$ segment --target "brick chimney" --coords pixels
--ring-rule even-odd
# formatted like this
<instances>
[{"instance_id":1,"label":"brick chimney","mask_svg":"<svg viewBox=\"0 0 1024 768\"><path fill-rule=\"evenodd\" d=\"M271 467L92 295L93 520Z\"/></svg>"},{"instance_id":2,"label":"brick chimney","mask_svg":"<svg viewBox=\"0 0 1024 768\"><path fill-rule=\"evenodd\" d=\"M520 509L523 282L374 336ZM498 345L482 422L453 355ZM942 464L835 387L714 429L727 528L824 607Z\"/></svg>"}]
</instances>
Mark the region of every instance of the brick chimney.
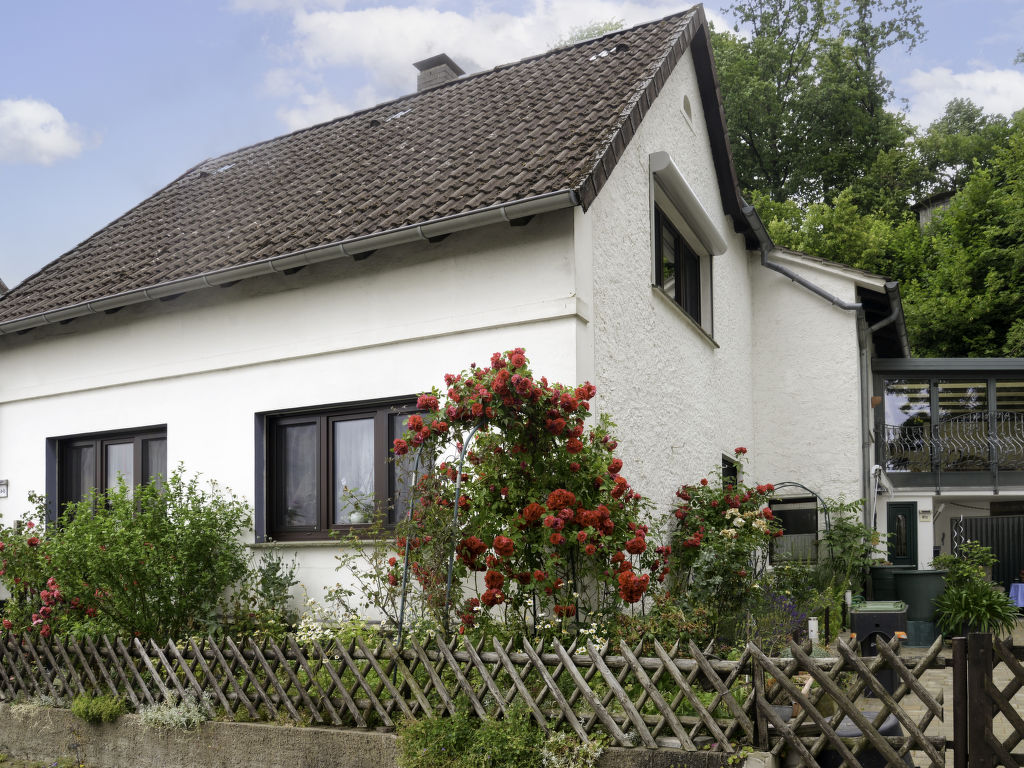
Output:
<instances>
[{"instance_id":1,"label":"brick chimney","mask_svg":"<svg viewBox=\"0 0 1024 768\"><path fill-rule=\"evenodd\" d=\"M417 80L417 91L422 91L456 79L466 73L446 54L442 53L414 63L419 72Z\"/></svg>"}]
</instances>

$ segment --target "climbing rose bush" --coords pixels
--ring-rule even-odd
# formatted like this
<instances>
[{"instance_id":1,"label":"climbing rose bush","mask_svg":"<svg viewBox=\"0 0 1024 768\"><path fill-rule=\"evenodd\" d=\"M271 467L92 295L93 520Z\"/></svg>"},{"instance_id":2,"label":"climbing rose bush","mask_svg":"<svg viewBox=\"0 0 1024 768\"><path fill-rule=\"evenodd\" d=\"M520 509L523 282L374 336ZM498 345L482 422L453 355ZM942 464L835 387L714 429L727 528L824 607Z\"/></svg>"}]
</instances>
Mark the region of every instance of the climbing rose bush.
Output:
<instances>
[{"instance_id":1,"label":"climbing rose bush","mask_svg":"<svg viewBox=\"0 0 1024 768\"><path fill-rule=\"evenodd\" d=\"M671 535L670 570L670 593L689 606L704 606L710 610L715 630L726 635L742 635L745 629L742 625L749 608L760 599L761 582L768 560L768 550L771 539L782 535L782 529L767 503L775 490L772 484L749 485L724 479L720 473L714 473L695 482L681 486L676 493L677 499L672 512L677 525ZM737 446L734 455L741 471L746 448Z\"/></svg>"},{"instance_id":2,"label":"climbing rose bush","mask_svg":"<svg viewBox=\"0 0 1024 768\"><path fill-rule=\"evenodd\" d=\"M421 465L437 468L420 482L411 521L402 529L392 579L399 582L406 543L411 547L410 570L425 600L439 618L461 624L461 631L495 618L520 629L546 618L590 623L642 602L655 575L662 573L661 552L648 543L649 526L644 522L648 503L628 483L607 416L591 419L591 404L597 390L588 382L574 388L535 377L522 348L492 355L490 365L445 375L446 390L435 389L420 396L417 404L425 413L410 417L406 433L393 443L396 456L422 450ZM452 606L444 603L449 553L454 549L454 561ZM468 445L460 479L457 458L472 429L478 428ZM459 488L458 524L452 525L457 481ZM466 599L462 585L474 585L474 595Z\"/></svg>"}]
</instances>

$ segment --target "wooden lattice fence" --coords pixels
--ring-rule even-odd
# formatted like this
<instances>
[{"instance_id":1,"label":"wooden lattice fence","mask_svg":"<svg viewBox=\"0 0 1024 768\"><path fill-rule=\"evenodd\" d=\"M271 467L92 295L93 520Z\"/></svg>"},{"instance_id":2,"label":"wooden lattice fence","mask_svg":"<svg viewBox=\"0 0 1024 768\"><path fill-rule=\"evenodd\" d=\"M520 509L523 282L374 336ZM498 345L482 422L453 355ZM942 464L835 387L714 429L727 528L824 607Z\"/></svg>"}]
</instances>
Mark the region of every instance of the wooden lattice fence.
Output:
<instances>
[{"instance_id":1,"label":"wooden lattice fence","mask_svg":"<svg viewBox=\"0 0 1024 768\"><path fill-rule=\"evenodd\" d=\"M998 766L1021 768L1024 762L1024 649L1014 647L1011 642L985 633L972 633L965 637L958 637L953 640L954 734L955 759L953 768L994 768Z\"/></svg>"},{"instance_id":2,"label":"wooden lattice fence","mask_svg":"<svg viewBox=\"0 0 1024 768\"><path fill-rule=\"evenodd\" d=\"M861 659L852 647L839 643L839 658L815 659L794 643L791 658L772 658L750 643L737 661L712 658L692 644L667 649L655 641L643 647L546 644L519 638L516 648L494 642L489 649L460 637L447 641L438 636L422 644L411 638L401 650L387 637L371 646L365 639L300 642L288 635L283 642L205 638L161 645L101 637L80 640L9 634L0 636L0 700L45 696L64 700L83 693L121 696L131 708L195 697L211 716L251 720L291 720L325 725L392 728L400 717L446 716L464 707L482 718L499 718L516 704L526 707L545 732L566 726L587 742L601 731L618 746L705 748L730 754L745 745L780 753L788 749L812 767L823 749L833 750L852 766L860 765L855 756L869 748L896 764L908 750L919 750L933 767L944 765L945 741L924 734L933 717L942 720L942 699L931 696L920 683L921 673L934 664L942 643L938 640L922 659L901 659L897 642L879 645L879 656ZM881 668L895 669L900 684L890 695L876 677ZM924 715L916 723L901 704L908 695L924 705ZM883 735L879 729L890 713L900 722L904 736ZM843 737L838 726L847 719L860 728L860 737ZM863 700L867 688L877 692L878 699Z\"/></svg>"}]
</instances>

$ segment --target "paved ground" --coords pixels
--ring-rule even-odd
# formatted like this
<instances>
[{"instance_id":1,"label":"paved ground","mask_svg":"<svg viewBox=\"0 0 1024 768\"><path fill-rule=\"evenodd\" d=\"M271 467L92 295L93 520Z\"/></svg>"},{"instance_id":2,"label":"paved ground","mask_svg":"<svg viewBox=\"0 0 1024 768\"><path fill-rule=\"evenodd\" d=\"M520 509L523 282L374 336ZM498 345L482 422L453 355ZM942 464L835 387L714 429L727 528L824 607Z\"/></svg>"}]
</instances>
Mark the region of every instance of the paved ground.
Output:
<instances>
[{"instance_id":1,"label":"paved ground","mask_svg":"<svg viewBox=\"0 0 1024 768\"><path fill-rule=\"evenodd\" d=\"M942 736L948 740L953 739L953 703L952 670L948 668L940 670L928 670L921 679L926 689L933 695L937 696L941 690L944 701L944 721L933 720L926 732L927 735ZM908 697L903 700L906 710L918 723L925 711L924 705L915 697ZM1010 733L1010 725L1001 714L994 720L993 727L995 735L1004 740ZM1002 664L995 669L994 681L1002 690L1010 680L1009 670ZM1024 617L1017 624L1014 634L1014 646L1024 646ZM1024 690L1020 690L1012 700L1018 712L1024 712ZM922 648L905 647L901 654L905 656L920 656L928 649ZM915 764L920 766L929 765L924 753L913 753ZM946 766L953 766L953 750L946 750ZM951 658L952 653L951 648L946 646L940 654L945 659ZM1019 752L1024 751L1024 743L1012 751Z\"/></svg>"}]
</instances>

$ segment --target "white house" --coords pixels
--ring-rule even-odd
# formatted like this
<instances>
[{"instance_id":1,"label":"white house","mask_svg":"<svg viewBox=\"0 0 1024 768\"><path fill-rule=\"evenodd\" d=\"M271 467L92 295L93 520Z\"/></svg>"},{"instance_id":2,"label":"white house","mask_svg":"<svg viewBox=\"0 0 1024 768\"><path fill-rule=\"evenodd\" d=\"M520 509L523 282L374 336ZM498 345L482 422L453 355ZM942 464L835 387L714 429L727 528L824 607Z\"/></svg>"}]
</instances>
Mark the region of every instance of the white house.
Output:
<instances>
[{"instance_id":1,"label":"white house","mask_svg":"<svg viewBox=\"0 0 1024 768\"><path fill-rule=\"evenodd\" d=\"M0 477L9 484L0 512L6 522L24 511L28 491L46 491L52 507L124 474L135 483L181 462L250 499L255 509L254 547L270 536L295 549L309 591L337 581L329 530L349 528L337 494L343 485L365 489L384 502L395 490L387 448L415 394L496 351L524 346L536 372L563 383L594 382L598 406L616 419L626 474L634 486L666 508L679 484L718 468L739 444L750 449L747 477L763 482L797 481L821 496L873 497L875 361L908 357L898 289L880 277L775 248L736 185L703 10L698 8L467 77L443 54L418 65L434 86L381 105L201 163L0 298ZM809 516L792 514L793 527L818 525L812 499Z\"/></svg>"}]
</instances>

